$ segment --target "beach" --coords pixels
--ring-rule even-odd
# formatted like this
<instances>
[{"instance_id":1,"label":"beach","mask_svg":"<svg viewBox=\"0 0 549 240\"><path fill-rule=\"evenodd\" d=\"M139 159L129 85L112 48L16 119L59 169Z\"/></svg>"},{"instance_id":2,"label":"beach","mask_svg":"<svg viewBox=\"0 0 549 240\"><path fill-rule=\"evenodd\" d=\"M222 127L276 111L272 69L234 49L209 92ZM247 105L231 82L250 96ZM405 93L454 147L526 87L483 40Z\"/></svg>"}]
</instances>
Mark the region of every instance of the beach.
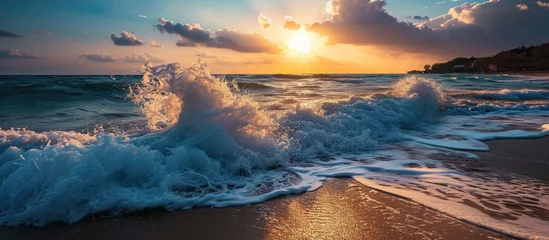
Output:
<instances>
[{"instance_id":1,"label":"beach","mask_svg":"<svg viewBox=\"0 0 549 240\"><path fill-rule=\"evenodd\" d=\"M508 239L512 237L482 228L405 199L370 188L348 178L328 179L321 189L295 196L285 196L255 205L223 208L201 208L189 210L170 212L158 209L151 209L118 217L92 216L83 221L72 225L58 224L51 224L43 228L27 227L1 227L0 232L0 240L31 239L185 239ZM549 169L549 153L542 148L549 145L549 137L540 139L514 139L487 141L492 151L476 153L481 157L478 161L460 166L462 170L474 172L483 171L493 172L498 175L510 175L521 174L549 183L546 173Z\"/></svg>"},{"instance_id":2,"label":"beach","mask_svg":"<svg viewBox=\"0 0 549 240\"><path fill-rule=\"evenodd\" d=\"M0 240L31 239L186 239L426 239L453 239L457 238L470 239L508 239L505 236L473 226L409 201L365 187L354 181L346 179L330 179L320 190L296 196L286 196L263 203L249 206L213 209L198 209L176 212L166 212L158 210L146 211L115 218L106 218L98 217L71 225L54 224L43 228L24 227L12 228L3 228L0 232Z\"/></svg>"}]
</instances>

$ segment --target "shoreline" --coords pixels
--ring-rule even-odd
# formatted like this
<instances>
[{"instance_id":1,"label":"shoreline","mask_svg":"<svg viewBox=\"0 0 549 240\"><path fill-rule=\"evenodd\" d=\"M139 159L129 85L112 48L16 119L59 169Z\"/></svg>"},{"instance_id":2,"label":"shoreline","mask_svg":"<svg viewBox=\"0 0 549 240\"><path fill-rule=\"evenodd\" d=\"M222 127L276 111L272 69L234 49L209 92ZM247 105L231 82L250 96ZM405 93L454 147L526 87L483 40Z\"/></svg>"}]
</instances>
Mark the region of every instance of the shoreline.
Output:
<instances>
[{"instance_id":1,"label":"shoreline","mask_svg":"<svg viewBox=\"0 0 549 240\"><path fill-rule=\"evenodd\" d=\"M104 217L90 217L73 225L51 224L44 228L27 227L0 227L0 240L25 239L190 239L317 239L358 239L362 238L389 239L398 239L404 236L408 239L421 239L425 238L444 239L460 238L465 239L509 239L513 238L464 220L459 219L398 196L368 187L348 178L327 180L323 187L315 191L293 196L284 196L253 205L223 208L201 208L172 212L156 209L151 209L112 218ZM549 137L535 139L507 139L486 141L491 150L487 152L474 152L480 157L479 161L466 162L463 168L495 172L499 174L518 174L534 178L549 183L549 176L543 173L549 172L549 151L544 151L544 146L549 146Z\"/></svg>"},{"instance_id":2,"label":"shoreline","mask_svg":"<svg viewBox=\"0 0 549 240\"><path fill-rule=\"evenodd\" d=\"M368 187L348 178L328 179L323 187L315 191L293 196L280 197L263 203L245 206L222 208L201 208L184 211L170 212L159 210L147 210L114 218L102 218L88 219L71 225L53 224L43 228L28 227L0 228L0 240L23 239L185 239L400 239L404 237L408 239L451 239L457 237L467 239L513 239L508 236L461 221L445 214L413 202Z\"/></svg>"}]
</instances>

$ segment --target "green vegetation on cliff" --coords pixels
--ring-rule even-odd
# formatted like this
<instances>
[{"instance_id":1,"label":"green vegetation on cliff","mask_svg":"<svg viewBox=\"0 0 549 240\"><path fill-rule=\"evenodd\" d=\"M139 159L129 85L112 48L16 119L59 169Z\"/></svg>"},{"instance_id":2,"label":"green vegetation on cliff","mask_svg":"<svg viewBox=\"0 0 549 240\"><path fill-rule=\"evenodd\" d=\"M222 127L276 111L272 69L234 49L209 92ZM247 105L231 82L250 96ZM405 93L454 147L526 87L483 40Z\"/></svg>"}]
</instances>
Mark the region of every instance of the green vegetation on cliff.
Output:
<instances>
[{"instance_id":1,"label":"green vegetation on cliff","mask_svg":"<svg viewBox=\"0 0 549 240\"><path fill-rule=\"evenodd\" d=\"M494 72L527 71L544 71L549 70L549 43L545 43L540 45L528 47L524 46L509 50L503 51L491 57L484 57L478 58L474 57L466 58L460 57L444 63L435 63L429 68L426 67L425 71L412 71L409 73L442 73L465 72Z\"/></svg>"}]
</instances>

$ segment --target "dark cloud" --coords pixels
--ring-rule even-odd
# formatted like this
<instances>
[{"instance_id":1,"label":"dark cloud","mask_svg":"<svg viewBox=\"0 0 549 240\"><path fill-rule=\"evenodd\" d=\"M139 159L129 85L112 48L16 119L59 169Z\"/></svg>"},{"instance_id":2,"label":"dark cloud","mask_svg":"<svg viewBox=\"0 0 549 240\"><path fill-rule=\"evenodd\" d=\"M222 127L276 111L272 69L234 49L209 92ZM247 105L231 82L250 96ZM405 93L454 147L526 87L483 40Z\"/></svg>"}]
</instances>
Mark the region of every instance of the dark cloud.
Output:
<instances>
[{"instance_id":1,"label":"dark cloud","mask_svg":"<svg viewBox=\"0 0 549 240\"><path fill-rule=\"evenodd\" d=\"M173 24L173 22L162 18L160 20L161 24L154 25L155 28L162 33L176 34L189 41L190 42L199 44L200 43L206 43L211 41L211 34L209 30L202 29L199 24L187 24L183 25L179 23Z\"/></svg>"},{"instance_id":2,"label":"dark cloud","mask_svg":"<svg viewBox=\"0 0 549 240\"><path fill-rule=\"evenodd\" d=\"M206 47L230 49L238 52L251 53L276 53L280 52L280 48L276 44L265 39L261 34L255 33L240 33L230 29L222 29L218 30L212 34L209 30L205 30L198 24L187 24L183 25L179 23L173 24L173 22L165 19L160 19L161 24L154 25L156 29L163 33L176 34L183 38L177 42L176 46L187 47L202 46Z\"/></svg>"},{"instance_id":3,"label":"dark cloud","mask_svg":"<svg viewBox=\"0 0 549 240\"><path fill-rule=\"evenodd\" d=\"M409 16L405 18L410 19L412 19L416 21L428 21L431 19L427 16Z\"/></svg>"},{"instance_id":4,"label":"dark cloud","mask_svg":"<svg viewBox=\"0 0 549 240\"><path fill-rule=\"evenodd\" d=\"M302 28L301 24L300 24L293 20L288 20L284 23L283 28L283 29L295 31L296 31Z\"/></svg>"},{"instance_id":5,"label":"dark cloud","mask_svg":"<svg viewBox=\"0 0 549 240\"><path fill-rule=\"evenodd\" d=\"M163 60L159 58L149 54L137 54L135 53L131 55L126 56L122 56L105 53L93 53L91 54L82 54L78 59L84 59L89 61L106 63L113 62L117 62L138 63L155 62L153 63L163 62Z\"/></svg>"},{"instance_id":6,"label":"dark cloud","mask_svg":"<svg viewBox=\"0 0 549 240\"><path fill-rule=\"evenodd\" d=\"M0 59L35 59L39 57L36 54L32 53L26 53L19 50L11 49L0 49Z\"/></svg>"},{"instance_id":7,"label":"dark cloud","mask_svg":"<svg viewBox=\"0 0 549 240\"><path fill-rule=\"evenodd\" d=\"M386 49L401 51L442 55L479 55L492 53L501 49L525 45L537 44L549 41L549 31L541 30L547 28L546 24L549 20L549 9L532 3L526 11L518 11L516 1L510 0L489 1L482 3L467 3L450 9L448 13L418 25L398 21L385 10L386 2L382 0L330 0L327 10L333 17L325 22L318 22L308 26L307 30L328 38L328 42L332 44L349 44L382 47Z\"/></svg>"},{"instance_id":8,"label":"dark cloud","mask_svg":"<svg viewBox=\"0 0 549 240\"><path fill-rule=\"evenodd\" d=\"M143 45L144 42L140 40L136 37L134 32L130 32L122 31L120 37L117 37L115 33L111 33L111 39L115 45L122 46L139 46Z\"/></svg>"},{"instance_id":9,"label":"dark cloud","mask_svg":"<svg viewBox=\"0 0 549 240\"><path fill-rule=\"evenodd\" d=\"M251 53L276 53L281 52L279 48L275 43L271 42L266 39L261 35L256 33L239 33L233 30L227 29L222 29L215 32L215 36L213 40L205 44L209 47L231 49L238 52Z\"/></svg>"},{"instance_id":10,"label":"dark cloud","mask_svg":"<svg viewBox=\"0 0 549 240\"><path fill-rule=\"evenodd\" d=\"M16 33L2 29L1 27L0 30L0 38L22 38L22 36Z\"/></svg>"},{"instance_id":11,"label":"dark cloud","mask_svg":"<svg viewBox=\"0 0 549 240\"><path fill-rule=\"evenodd\" d=\"M272 22L270 18L261 13L258 17L257 19L260 26L264 29L270 29L272 24Z\"/></svg>"},{"instance_id":12,"label":"dark cloud","mask_svg":"<svg viewBox=\"0 0 549 240\"><path fill-rule=\"evenodd\" d=\"M92 54L83 54L79 56L79 59L85 59L89 61L100 62L115 62L121 59L121 57L117 55L113 55L106 53L94 53Z\"/></svg>"}]
</instances>

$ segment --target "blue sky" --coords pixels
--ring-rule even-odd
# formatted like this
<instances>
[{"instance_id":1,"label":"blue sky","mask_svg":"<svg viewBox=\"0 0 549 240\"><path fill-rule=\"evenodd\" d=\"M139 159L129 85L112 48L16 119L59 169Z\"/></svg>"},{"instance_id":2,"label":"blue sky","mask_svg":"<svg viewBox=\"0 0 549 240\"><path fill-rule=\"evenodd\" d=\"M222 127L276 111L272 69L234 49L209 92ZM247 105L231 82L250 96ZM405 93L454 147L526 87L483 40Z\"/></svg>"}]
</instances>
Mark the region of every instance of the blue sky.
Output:
<instances>
[{"instance_id":1,"label":"blue sky","mask_svg":"<svg viewBox=\"0 0 549 240\"><path fill-rule=\"evenodd\" d=\"M98 73L103 72L131 72L135 67L122 62L116 66L104 64L84 65L81 60L83 54L99 53L116 55L115 59L120 59L131 54L147 54L157 56L167 62L178 60L182 56L191 56L204 52L226 59L246 59L247 64L251 58L258 62L281 62L282 56L275 59L270 55L256 54L244 54L240 52L229 51L230 47L217 47L207 46L183 48L174 46L178 40L185 37L172 34L163 34L153 27L161 17L177 23L185 24L198 23L204 29L210 29L213 36L218 28L229 28L240 34L254 32L279 45L284 45L295 33L280 30L288 15L304 26L319 22L331 20L332 16L325 11L326 3L351 4L350 0L262 0L234 0L230 1L212 0L193 1L187 0L176 1L172 0L120 0L116 1L100 0L58 0L54 1L24 0L22 1L3 1L0 5L0 28L25 37L16 39L0 38L0 51L19 51L40 56L34 59L4 60L0 59L0 74L19 74L23 68L32 73L80 72ZM308 60L303 60L304 64L328 59L347 66L340 71L363 71L375 72L375 65L361 69L354 67L350 70L351 59L344 60L334 52L349 51L348 55L371 62L377 61L384 55L388 55L382 62L402 66L396 70L385 69L378 72L400 72L414 66L420 66L426 62L443 59L441 55L407 55L403 57L401 51L391 51L390 40L386 43L357 41L337 36L328 36L325 32L317 31L318 37L325 37L329 41L340 38L338 41L315 48ZM422 0L418 1L400 0L358 0L362 5L356 7L365 7L364 16L390 15L400 21L410 21L416 24L422 24L407 17L413 16L427 16L432 19L447 14L451 8L463 5L466 1ZM539 14L547 8L535 5L537 0L501 0L502 4L483 4L482 7L503 8L525 15L514 5L529 4L529 10ZM111 31L120 36L121 31L134 32L136 37L145 44L140 47L125 47L115 46L110 39ZM259 14L264 14L270 18L274 27L270 30L262 29L256 20ZM466 15L444 20L449 23L459 22L467 27L478 27L476 23L469 22ZM245 68L223 66L218 63L214 68L223 71ZM166 47L162 49L146 48L153 40ZM524 44L547 39L536 35L525 40ZM274 66L257 67L256 71L276 71ZM513 41L500 45L505 47L523 42ZM422 58L426 60L412 64L413 59ZM398 62L395 55L406 59ZM184 64L190 64L197 59L190 59ZM425 25L437 29L439 24L433 25ZM409 46L402 49L408 50L415 46ZM491 11L484 11L477 14L484 14ZM378 2L386 2L382 7ZM497 21L498 16L490 16ZM528 22L522 18L523 24Z\"/></svg>"},{"instance_id":2,"label":"blue sky","mask_svg":"<svg viewBox=\"0 0 549 240\"><path fill-rule=\"evenodd\" d=\"M6 1L0 4L0 22L3 29L15 29L22 34L32 34L38 29L45 29L60 36L84 40L94 40L106 38L110 33L125 30L143 31L150 32L150 28L145 24L147 20L137 17L141 15L148 16L151 21L162 17L181 22L196 22L201 23L208 22L208 28L220 28L231 24L234 19L254 18L260 11L254 3L260 1L234 0L230 1L220 0L205 0L199 1L183 0L179 1L171 0L119 0L115 1L105 0L58 0L54 1L34 0L24 0L20 1ZM398 0L389 0L386 9L398 18L417 15L435 17L445 13L449 7L459 5L460 2L449 2L442 4L436 4L441 1L425 0L420 1ZM270 0L262 2L267 2L283 11L287 7L292 5L286 3L296 0ZM306 1L313 5L324 7L326 1ZM204 13L213 13L221 18L213 21ZM89 32L89 36L82 35L84 31Z\"/></svg>"}]
</instances>

